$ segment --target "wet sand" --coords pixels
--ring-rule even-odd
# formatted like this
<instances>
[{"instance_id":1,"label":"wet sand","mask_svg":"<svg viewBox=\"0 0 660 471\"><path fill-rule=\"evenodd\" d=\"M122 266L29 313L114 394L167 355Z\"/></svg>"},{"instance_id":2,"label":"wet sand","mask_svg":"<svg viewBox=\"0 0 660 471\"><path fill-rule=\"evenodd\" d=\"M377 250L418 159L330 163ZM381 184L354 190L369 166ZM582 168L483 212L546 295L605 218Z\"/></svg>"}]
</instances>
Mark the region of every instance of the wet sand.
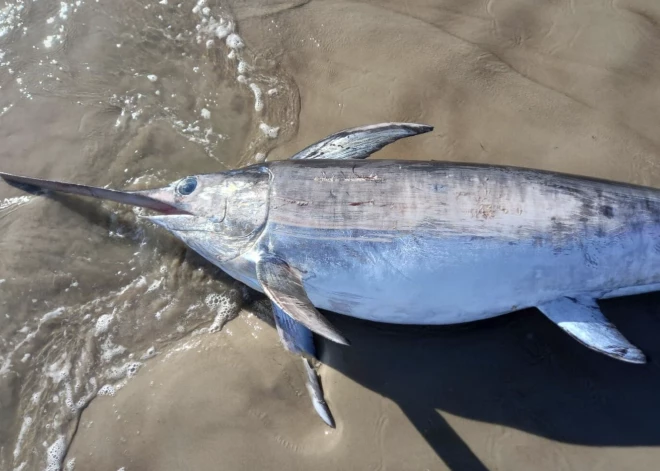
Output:
<instances>
[{"instance_id":1,"label":"wet sand","mask_svg":"<svg viewBox=\"0 0 660 471\"><path fill-rule=\"evenodd\" d=\"M137 225L135 214L125 210L117 222L110 215L117 205L84 205L73 198L58 202L33 200L0 213L2 308L11 318L0 328L5 346L14 347L23 322L63 305L72 306L68 322L47 320L36 336L44 337L30 351L46 371L63 351L95 357L95 322L83 321L85 314L102 315L87 305L104 293L116 310L111 332L115 342L137 358L152 345L158 351L112 396L97 396L80 408L78 428L65 428L72 439L64 464L75 458L76 470L281 469L458 470L655 469L660 454L658 346L660 296L656 294L603 301L603 312L651 358L648 366L627 365L587 350L533 310L468 325L442 328L400 327L364 322L327 313L353 343L347 348L319 340L322 383L338 426L334 431L325 427L312 410L304 388L301 363L282 350L260 296L247 292L156 229ZM377 157L500 163L576 173L660 187L660 135L655 131L660 111L658 9L652 1L532 5L522 2L242 2L228 5L248 50L289 88L285 100L267 105L269 116L248 114L254 102L249 88L235 85L221 58L210 61L203 91L213 89L212 76L222 82L217 127L230 137L211 159L201 146L172 131L169 123L133 120L133 128L107 133L120 111L62 105L55 98L40 98L37 110L22 102L21 113L0 117L2 170L100 184L155 186L184 175L252 162L257 151L280 160L340 128L385 121L413 121L435 125L435 132L389 145ZM26 413L40 427L38 414L26 410L26 392L39 375L19 349L2 381L3 456L10 456ZM43 444L34 426L26 436L34 442L19 456L33 457L23 469L42 469ZM272 141L257 137L260 120L284 123L281 136ZM216 311L230 319L242 307L241 314L214 334L198 330L213 324ZM189 83L174 80L179 72L175 66L157 75L174 77L173 92L183 94ZM213 293L228 294L227 309L205 300ZM82 382L106 363L100 361L81 373ZM130 285L136 271L147 276L144 287ZM1 186L0 198L15 198L21 194ZM154 54L147 43L144 61L155 66ZM127 180L145 173L153 174L145 181Z\"/></svg>"},{"instance_id":2,"label":"wet sand","mask_svg":"<svg viewBox=\"0 0 660 471\"><path fill-rule=\"evenodd\" d=\"M85 411L70 452L82 469L214 469L478 469L654 469L660 441L655 404L660 385L654 364L634 369L585 350L533 311L459 328L404 328L378 325L332 316L332 321L355 342L349 350L324 343L322 359L327 365L320 369L328 400L338 424L336 431L325 428L308 405L300 365L279 349L276 334L265 323L256 340L251 334L254 318L241 316L228 326L229 335L207 337L197 343L183 342L167 360L155 359L114 398L96 398ZM660 324L655 307L658 295L604 303L604 312L633 340L654 358L659 354L653 331ZM634 308L635 318L627 315Z\"/></svg>"}]
</instances>

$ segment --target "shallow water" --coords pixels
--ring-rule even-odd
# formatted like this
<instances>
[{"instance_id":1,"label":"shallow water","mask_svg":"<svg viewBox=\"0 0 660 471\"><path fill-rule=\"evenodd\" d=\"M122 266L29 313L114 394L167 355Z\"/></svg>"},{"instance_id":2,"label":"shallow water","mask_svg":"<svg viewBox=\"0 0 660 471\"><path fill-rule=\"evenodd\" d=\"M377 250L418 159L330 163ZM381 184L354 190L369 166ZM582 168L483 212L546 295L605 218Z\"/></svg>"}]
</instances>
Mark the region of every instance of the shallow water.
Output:
<instances>
[{"instance_id":1,"label":"shallow water","mask_svg":"<svg viewBox=\"0 0 660 471\"><path fill-rule=\"evenodd\" d=\"M660 443L656 402L660 384L655 361L660 323L657 295L609 301L603 309L653 360L645 367L618 364L578 345L532 311L471 326L445 329L403 329L332 317L353 341L350 350L321 342L323 385L339 427L327 430L308 404L299 362L282 350L268 319L268 304L139 217L142 211L73 197L38 198L0 184L0 469L281 469L654 469ZM650 1L530 4L519 1L309 2L299 1L219 2L118 0L67 2L7 1L0 9L0 162L2 171L118 188L139 189L161 186L185 175L239 167L265 158L280 159L341 128L384 121L414 121L435 125L435 132L389 145L378 156L502 163L572 172L660 187L659 146L660 98L659 9Z\"/></svg>"},{"instance_id":2,"label":"shallow water","mask_svg":"<svg viewBox=\"0 0 660 471\"><path fill-rule=\"evenodd\" d=\"M266 60L257 59L243 44L230 11L220 3L184 5L178 2L7 2L0 17L2 167L6 171L135 189L158 186L189 173L217 171L253 162L273 146L275 130L281 139L295 131L298 91ZM235 315L245 294L239 285L192 258L181 247L136 217L140 211L65 197L58 203L20 194L4 186L1 201L2 260L0 264L2 318L1 372L2 382L2 469L58 468L84 408L96 395L114 395L145 363L177 340L200 332L219 330L227 319Z\"/></svg>"}]
</instances>

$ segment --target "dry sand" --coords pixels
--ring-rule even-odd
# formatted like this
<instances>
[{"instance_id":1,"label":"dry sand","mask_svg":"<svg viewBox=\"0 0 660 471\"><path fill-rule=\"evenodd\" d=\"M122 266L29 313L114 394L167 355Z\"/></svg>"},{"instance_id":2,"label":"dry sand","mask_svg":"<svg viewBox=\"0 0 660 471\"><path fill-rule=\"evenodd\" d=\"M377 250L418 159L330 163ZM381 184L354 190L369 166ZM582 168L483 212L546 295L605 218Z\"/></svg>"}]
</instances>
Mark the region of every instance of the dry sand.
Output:
<instances>
[{"instance_id":1,"label":"dry sand","mask_svg":"<svg viewBox=\"0 0 660 471\"><path fill-rule=\"evenodd\" d=\"M328 314L353 343L348 349L319 340L322 380L338 429L327 429L312 410L304 388L301 363L280 348L274 329L245 311L217 334L184 338L168 345L113 397L96 397L85 410L66 458L75 458L75 470L289 469L432 470L653 470L660 459L660 375L656 358L660 357L660 295L647 295L603 302L603 312L651 358L648 366L625 365L590 351L566 336L536 311L526 311L472 325L432 329L379 325ZM299 91L300 108L297 132L278 140L268 159L283 159L328 134L347 127L384 121L410 121L433 124L435 132L389 145L378 157L501 163L576 173L660 187L660 28L660 7L655 1L567 2L390 0L381 2L273 2L235 1L230 4L247 46L263 60L273 60ZM186 276L169 281L177 290L192 279Z\"/></svg>"}]
</instances>

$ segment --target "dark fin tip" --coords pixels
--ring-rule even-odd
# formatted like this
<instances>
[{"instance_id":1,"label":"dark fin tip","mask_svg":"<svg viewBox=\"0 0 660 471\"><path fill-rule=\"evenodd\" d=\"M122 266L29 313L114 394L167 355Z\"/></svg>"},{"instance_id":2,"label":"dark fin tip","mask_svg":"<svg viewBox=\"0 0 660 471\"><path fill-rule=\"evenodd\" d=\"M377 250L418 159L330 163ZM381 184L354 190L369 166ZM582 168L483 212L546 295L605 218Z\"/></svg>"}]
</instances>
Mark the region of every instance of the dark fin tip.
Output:
<instances>
[{"instance_id":1,"label":"dark fin tip","mask_svg":"<svg viewBox=\"0 0 660 471\"><path fill-rule=\"evenodd\" d=\"M621 353L617 352L617 359L633 364L647 364L647 358L645 354L639 349L635 349L625 348L625 351Z\"/></svg>"},{"instance_id":2,"label":"dark fin tip","mask_svg":"<svg viewBox=\"0 0 660 471\"><path fill-rule=\"evenodd\" d=\"M420 134L429 132L434 130L434 127L430 125L422 125L424 124L420 125L419 124L418 129Z\"/></svg>"},{"instance_id":3,"label":"dark fin tip","mask_svg":"<svg viewBox=\"0 0 660 471\"><path fill-rule=\"evenodd\" d=\"M345 337L335 328L331 326L331 336L320 334L321 335L329 340L339 344L347 346L351 346L351 344L349 340Z\"/></svg>"}]
</instances>

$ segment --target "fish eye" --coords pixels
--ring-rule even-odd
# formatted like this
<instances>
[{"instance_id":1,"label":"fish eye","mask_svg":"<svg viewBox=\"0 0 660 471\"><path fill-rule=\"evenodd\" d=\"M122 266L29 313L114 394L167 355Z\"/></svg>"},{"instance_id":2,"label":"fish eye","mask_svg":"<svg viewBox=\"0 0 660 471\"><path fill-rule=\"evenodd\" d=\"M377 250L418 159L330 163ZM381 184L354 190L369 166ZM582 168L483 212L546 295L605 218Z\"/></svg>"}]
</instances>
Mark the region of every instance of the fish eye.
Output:
<instances>
[{"instance_id":1,"label":"fish eye","mask_svg":"<svg viewBox=\"0 0 660 471\"><path fill-rule=\"evenodd\" d=\"M197 177L186 177L177 184L176 191L180 194L185 196L193 193L197 186Z\"/></svg>"}]
</instances>

